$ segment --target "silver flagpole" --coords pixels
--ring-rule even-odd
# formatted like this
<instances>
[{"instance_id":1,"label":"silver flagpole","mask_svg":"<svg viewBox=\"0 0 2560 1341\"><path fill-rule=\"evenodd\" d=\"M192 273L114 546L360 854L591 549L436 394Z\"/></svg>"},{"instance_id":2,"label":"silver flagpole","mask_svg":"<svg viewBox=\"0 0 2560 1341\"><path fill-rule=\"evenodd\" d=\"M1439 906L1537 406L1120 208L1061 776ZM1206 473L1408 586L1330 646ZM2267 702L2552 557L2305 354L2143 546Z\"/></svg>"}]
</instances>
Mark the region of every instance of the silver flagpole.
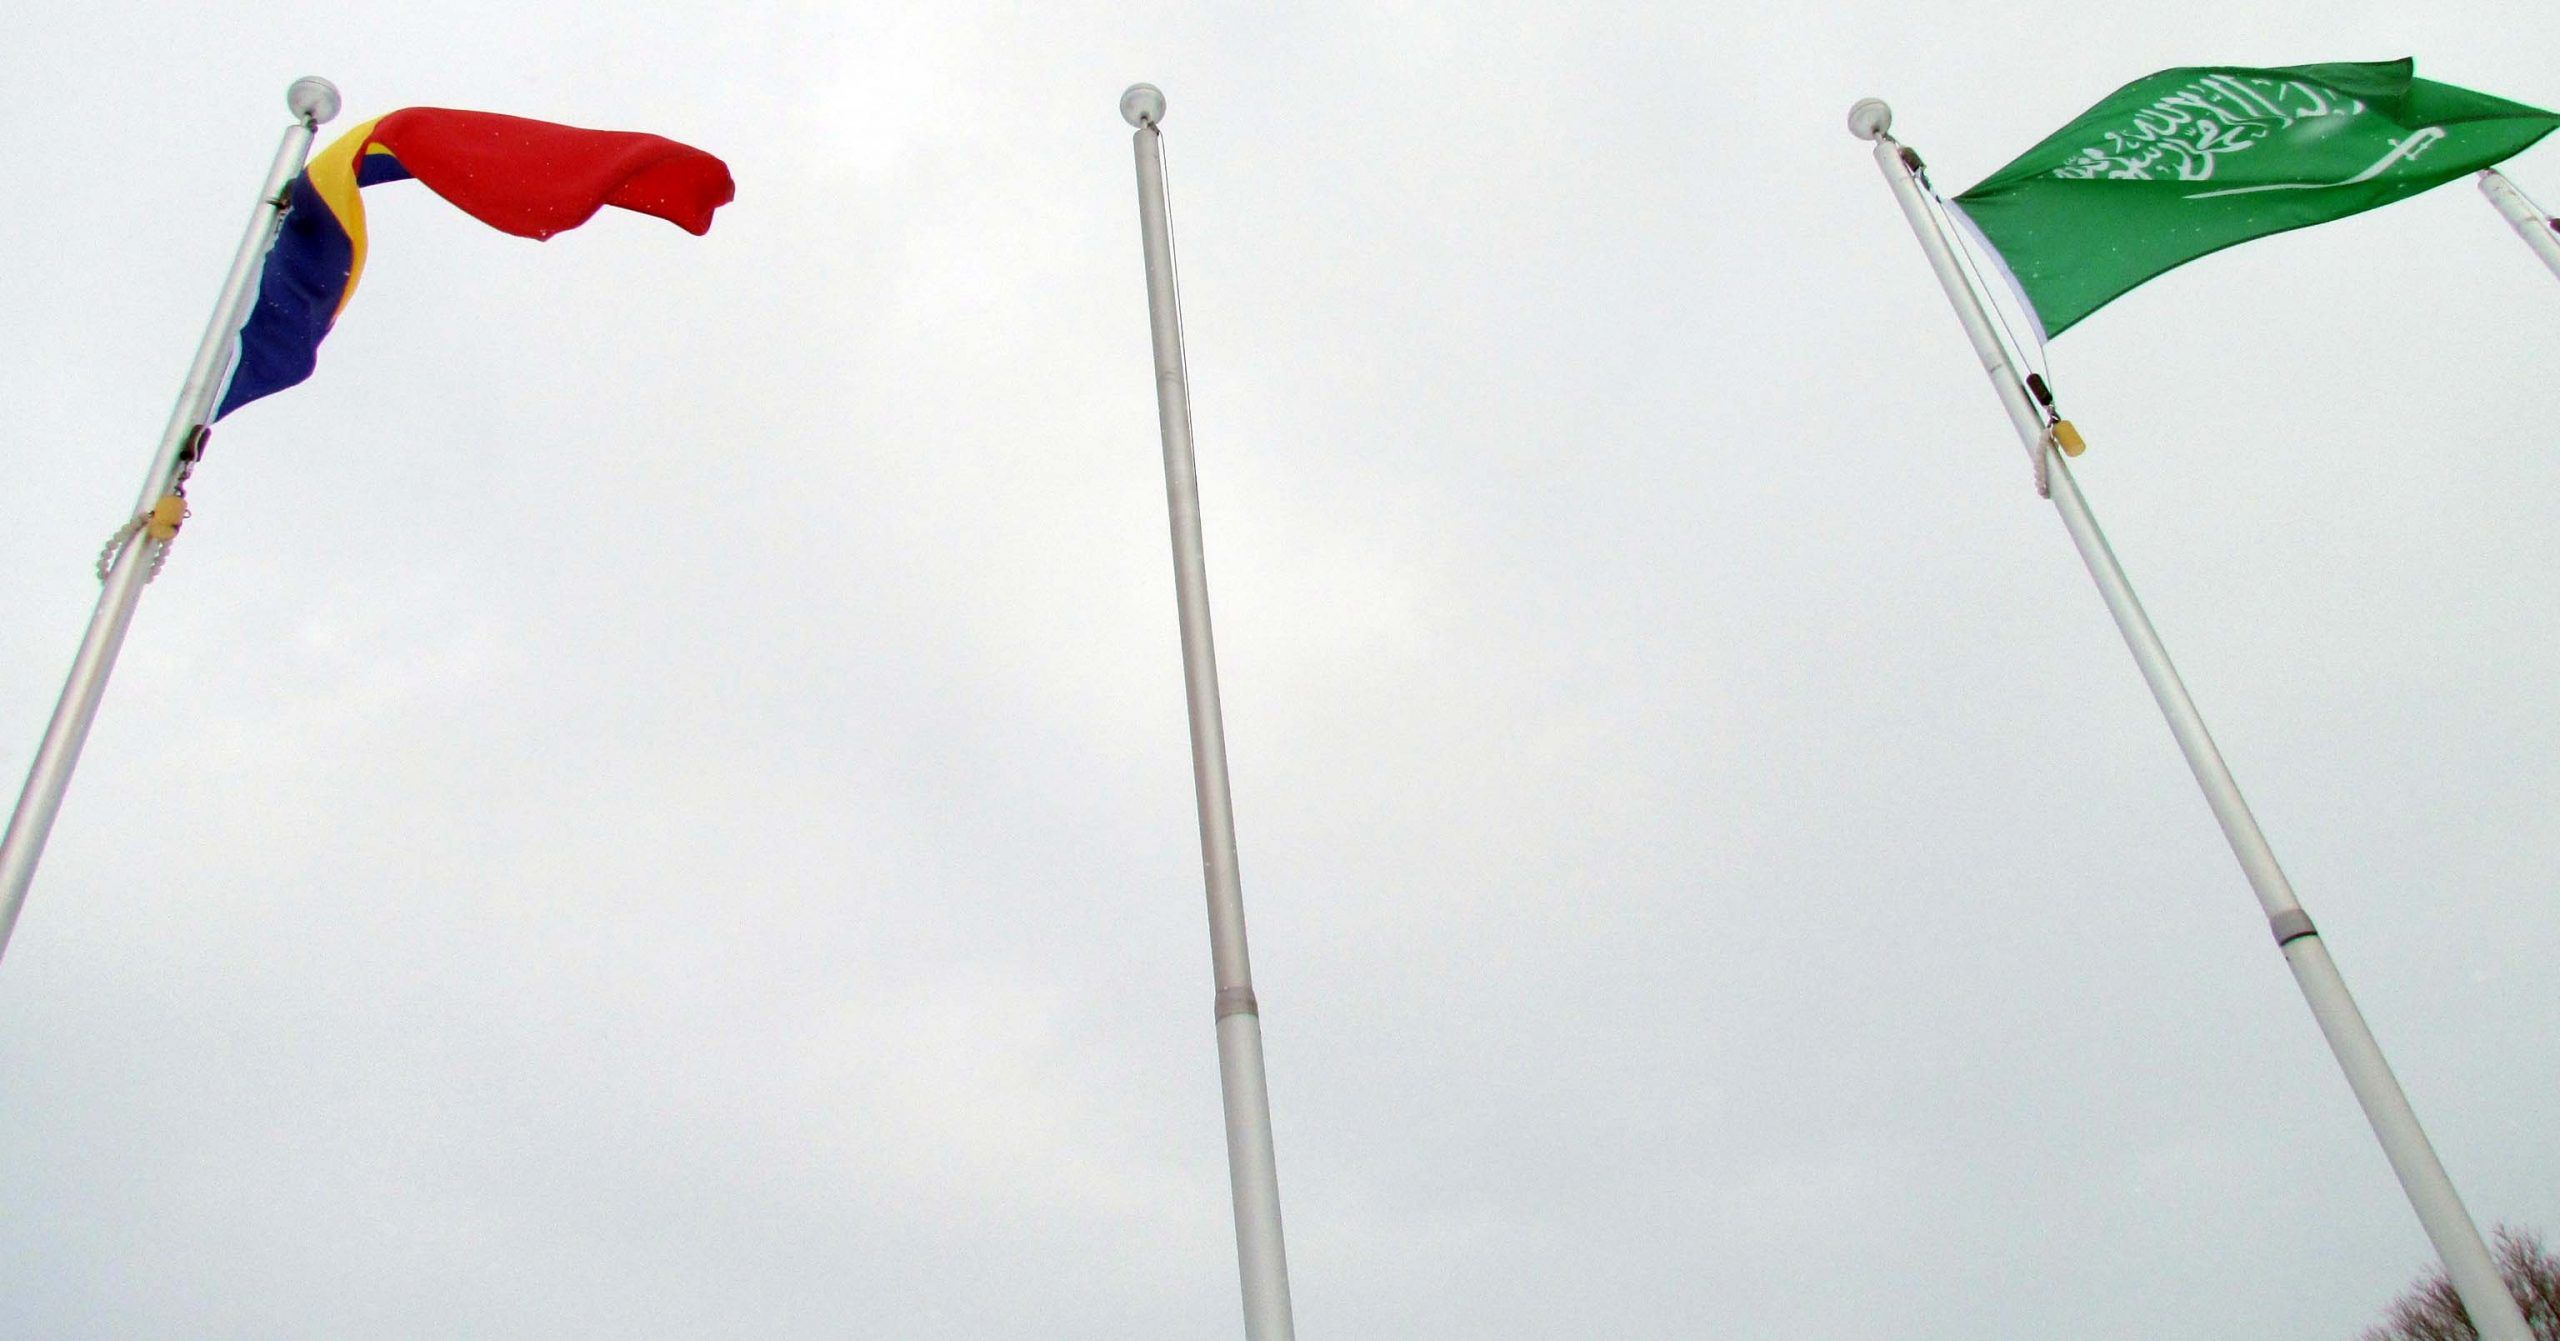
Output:
<instances>
[{"instance_id":1,"label":"silver flagpole","mask_svg":"<svg viewBox=\"0 0 2560 1341\"><path fill-rule=\"evenodd\" d=\"M142 487L134 518L121 529L110 559L101 559L103 590L0 846L0 953L4 955L37 865L145 584L156 572L185 514L179 491L200 450L203 430L229 368L264 259L282 219L285 189L302 167L318 125L337 115L339 92L325 79L306 77L290 85L286 100L295 120L282 137L256 205Z\"/></svg>"},{"instance_id":2,"label":"silver flagpole","mask_svg":"<svg viewBox=\"0 0 2560 1341\"><path fill-rule=\"evenodd\" d=\"M1132 127L1155 370L1215 983L1214 1010L1246 1334L1250 1341L1291 1341L1294 1334L1258 1008L1251 978L1210 614L1178 295L1160 131L1166 101L1158 88L1140 83L1123 93L1119 110Z\"/></svg>"},{"instance_id":3,"label":"silver flagpole","mask_svg":"<svg viewBox=\"0 0 2560 1341\"><path fill-rule=\"evenodd\" d=\"M1883 102L1869 98L1852 107L1851 133L1875 143L1874 155L1943 287L2049 493L2259 901L2278 945L2469 1315L2486 1341L2533 1341L2532 1334L2311 921L2301 906L2161 642L2085 502L2065 462L2056 435L2034 408L2029 391L1926 204L1917 157L1889 135L1891 112Z\"/></svg>"},{"instance_id":4,"label":"silver flagpole","mask_svg":"<svg viewBox=\"0 0 2560 1341\"><path fill-rule=\"evenodd\" d=\"M2481 190L2547 267L2560 277L2560 232L2556 232L2553 220L2539 209L2503 174L2494 168L2481 170L2477 180Z\"/></svg>"}]
</instances>

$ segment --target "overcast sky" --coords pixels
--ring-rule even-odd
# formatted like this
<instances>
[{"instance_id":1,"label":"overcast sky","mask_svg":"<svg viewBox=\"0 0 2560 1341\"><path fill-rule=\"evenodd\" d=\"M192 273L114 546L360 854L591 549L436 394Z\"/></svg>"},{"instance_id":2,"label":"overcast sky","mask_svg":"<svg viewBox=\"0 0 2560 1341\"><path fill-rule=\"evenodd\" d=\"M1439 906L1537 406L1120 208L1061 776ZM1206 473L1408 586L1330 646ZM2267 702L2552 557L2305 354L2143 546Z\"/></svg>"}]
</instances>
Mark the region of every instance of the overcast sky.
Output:
<instances>
[{"instance_id":1,"label":"overcast sky","mask_svg":"<svg viewBox=\"0 0 2560 1341\"><path fill-rule=\"evenodd\" d=\"M1313 1338L2351 1338L2430 1256L2169 737L1844 110L1879 94L1950 191L1980 179L2120 83L2167 65L2418 58L2423 76L2560 105L2559 18L2519 4L1768 10L1702 8L422 4L90 4L20 15L0 49L0 247L11 279L0 312L0 770L30 759L95 596L90 560L128 506L274 146L293 76L335 79L349 124L407 104L459 106L669 135L725 156L740 186L707 239L618 212L543 245L493 233L411 185L371 190L373 261L314 378L217 430L183 538L147 597L0 976L0 1332L19 1337L1229 1337L1241 1334L1124 85L1165 88L1213 592L1299 1329ZM2214 256L2131 294L2052 349L2087 492L2477 1218L2560 1231L2560 711L2558 286L2467 182L2399 206ZM2525 190L2560 205L2560 147L2510 166Z\"/></svg>"}]
</instances>

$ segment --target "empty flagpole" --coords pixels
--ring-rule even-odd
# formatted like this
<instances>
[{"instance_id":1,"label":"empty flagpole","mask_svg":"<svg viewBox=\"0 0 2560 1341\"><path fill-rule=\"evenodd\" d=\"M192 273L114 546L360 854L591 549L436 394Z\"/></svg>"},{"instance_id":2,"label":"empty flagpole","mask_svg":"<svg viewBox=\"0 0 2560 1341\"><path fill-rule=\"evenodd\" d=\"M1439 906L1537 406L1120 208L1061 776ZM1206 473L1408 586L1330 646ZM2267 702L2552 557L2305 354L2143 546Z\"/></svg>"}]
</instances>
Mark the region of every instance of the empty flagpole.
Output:
<instances>
[{"instance_id":1,"label":"empty flagpole","mask_svg":"<svg viewBox=\"0 0 2560 1341\"><path fill-rule=\"evenodd\" d=\"M1214 1010L1246 1332L1249 1341L1291 1341L1294 1335L1258 1007L1251 980L1207 584L1176 273L1159 127L1166 107L1162 93L1152 85L1138 84L1123 93L1119 109L1132 127L1151 329L1215 982Z\"/></svg>"},{"instance_id":2,"label":"empty flagpole","mask_svg":"<svg viewBox=\"0 0 2560 1341\"><path fill-rule=\"evenodd\" d=\"M2534 1341L2521 1313L2501 1281L2494 1262L2307 914L2303 910L2176 670L2090 511L1981 301L1961 272L1951 245L1926 206L1916 157L1890 136L1891 111L1879 100L1867 99L1850 111L1851 133L1875 143L1875 156L2036 466L2039 474L2217 818L2269 922L2274 938L2472 1320L2486 1341Z\"/></svg>"},{"instance_id":3,"label":"empty flagpole","mask_svg":"<svg viewBox=\"0 0 2560 1341\"><path fill-rule=\"evenodd\" d=\"M2560 232L2555 232L2555 224L2501 172L2493 167L2479 172L2478 181L2481 190L2555 276L2560 274Z\"/></svg>"},{"instance_id":4,"label":"empty flagpole","mask_svg":"<svg viewBox=\"0 0 2560 1341\"><path fill-rule=\"evenodd\" d=\"M200 450L202 431L228 371L263 261L283 217L286 187L300 173L318 125L334 117L341 106L338 91L325 79L306 77L289 86L286 101L295 118L283 135L245 232L144 482L132 521L123 529L123 540L102 574L103 590L0 846L0 954L4 954L34 873L143 589L157 568L183 517L183 501L171 502Z\"/></svg>"}]
</instances>

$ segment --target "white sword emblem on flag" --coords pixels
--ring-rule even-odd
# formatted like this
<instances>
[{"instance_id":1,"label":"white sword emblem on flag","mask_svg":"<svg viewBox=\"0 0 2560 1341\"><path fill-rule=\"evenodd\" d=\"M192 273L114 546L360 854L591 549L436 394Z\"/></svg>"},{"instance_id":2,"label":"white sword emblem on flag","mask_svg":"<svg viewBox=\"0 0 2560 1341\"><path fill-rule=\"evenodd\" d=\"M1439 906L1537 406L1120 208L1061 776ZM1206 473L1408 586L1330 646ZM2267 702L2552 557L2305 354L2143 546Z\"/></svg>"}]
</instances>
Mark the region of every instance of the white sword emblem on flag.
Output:
<instances>
[{"instance_id":1,"label":"white sword emblem on flag","mask_svg":"<svg viewBox=\"0 0 2560 1341\"><path fill-rule=\"evenodd\" d=\"M2441 127L2428 126L2417 131L2404 140L2393 141L2391 150L2381 159L2360 173L2336 182L2266 184L2189 194L2184 199L2197 200L2266 191L2328 189L2356 184L2372 179L2403 159L2413 159L2426 148L2447 134Z\"/></svg>"}]
</instances>

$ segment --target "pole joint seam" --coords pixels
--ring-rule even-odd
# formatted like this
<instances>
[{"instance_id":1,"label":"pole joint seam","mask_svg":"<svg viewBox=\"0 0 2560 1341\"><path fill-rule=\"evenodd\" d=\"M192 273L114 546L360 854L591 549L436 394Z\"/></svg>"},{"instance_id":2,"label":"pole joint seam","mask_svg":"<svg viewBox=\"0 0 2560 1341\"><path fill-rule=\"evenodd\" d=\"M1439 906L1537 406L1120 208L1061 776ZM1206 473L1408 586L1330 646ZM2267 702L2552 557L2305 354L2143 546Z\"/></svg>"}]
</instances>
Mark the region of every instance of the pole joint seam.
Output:
<instances>
[{"instance_id":1,"label":"pole joint seam","mask_svg":"<svg viewBox=\"0 0 2560 1341\"><path fill-rule=\"evenodd\" d=\"M1218 989L1215 998L1215 1019L1220 1021L1232 1015L1250 1015L1258 1017L1258 1001L1250 985Z\"/></svg>"},{"instance_id":2,"label":"pole joint seam","mask_svg":"<svg viewBox=\"0 0 2560 1341\"><path fill-rule=\"evenodd\" d=\"M2297 908L2272 914L2269 919L2270 929L2279 948L2290 945L2293 941L2318 935L2315 925L2306 913Z\"/></svg>"}]
</instances>

